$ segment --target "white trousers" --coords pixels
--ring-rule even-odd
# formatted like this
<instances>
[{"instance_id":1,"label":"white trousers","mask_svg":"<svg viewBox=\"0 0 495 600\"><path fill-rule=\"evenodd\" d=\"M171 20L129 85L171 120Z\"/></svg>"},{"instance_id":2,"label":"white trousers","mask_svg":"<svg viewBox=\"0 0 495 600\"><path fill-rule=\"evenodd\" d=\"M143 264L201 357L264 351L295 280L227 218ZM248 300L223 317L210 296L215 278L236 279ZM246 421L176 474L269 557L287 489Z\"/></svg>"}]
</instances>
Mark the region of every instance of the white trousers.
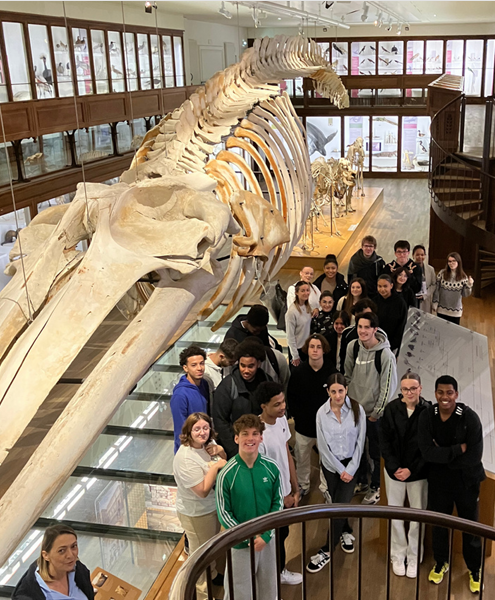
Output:
<instances>
[{"instance_id":1,"label":"white trousers","mask_svg":"<svg viewBox=\"0 0 495 600\"><path fill-rule=\"evenodd\" d=\"M313 446L316 444L316 438L307 437L301 434L296 431L295 457L296 459L296 472L299 486L304 490L309 489L310 485L311 461L311 455Z\"/></svg>"},{"instance_id":2,"label":"white trousers","mask_svg":"<svg viewBox=\"0 0 495 600\"><path fill-rule=\"evenodd\" d=\"M406 497L407 497L411 508L420 509L426 509L427 505L427 479L409 482L408 481L402 482L391 479L385 469L385 481L388 504L390 506L404 506ZM391 525L391 559L402 562L407 559L409 563L417 561L420 524L417 522L410 522L408 536L406 534L404 521L392 520ZM423 557L424 535L424 526L421 546L420 563Z\"/></svg>"},{"instance_id":3,"label":"white trousers","mask_svg":"<svg viewBox=\"0 0 495 600\"><path fill-rule=\"evenodd\" d=\"M276 569L276 548L275 537L273 537L263 550L255 553L256 591L256 596L258 600L275 600L277 596ZM250 548L240 549L233 548L232 551L232 570L234 587L233 594L230 593L228 581L228 567L224 577L224 583L225 591L224 600L247 600L252 600L252 588L251 571L250 552Z\"/></svg>"}]
</instances>

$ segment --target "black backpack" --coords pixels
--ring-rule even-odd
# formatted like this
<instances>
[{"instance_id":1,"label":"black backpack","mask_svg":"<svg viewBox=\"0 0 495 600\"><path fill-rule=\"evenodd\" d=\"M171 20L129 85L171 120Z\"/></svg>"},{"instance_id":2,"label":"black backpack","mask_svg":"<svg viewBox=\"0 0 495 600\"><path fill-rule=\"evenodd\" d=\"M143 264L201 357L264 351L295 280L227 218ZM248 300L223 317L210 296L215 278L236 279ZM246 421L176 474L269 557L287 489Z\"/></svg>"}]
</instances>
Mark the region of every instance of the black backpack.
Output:
<instances>
[{"instance_id":1,"label":"black backpack","mask_svg":"<svg viewBox=\"0 0 495 600\"><path fill-rule=\"evenodd\" d=\"M383 350L383 348L375 352L375 367L379 375L381 375L382 370L381 357ZM353 352L354 364L356 361L358 356L359 350L359 340L356 340L354 345L353 348Z\"/></svg>"}]
</instances>

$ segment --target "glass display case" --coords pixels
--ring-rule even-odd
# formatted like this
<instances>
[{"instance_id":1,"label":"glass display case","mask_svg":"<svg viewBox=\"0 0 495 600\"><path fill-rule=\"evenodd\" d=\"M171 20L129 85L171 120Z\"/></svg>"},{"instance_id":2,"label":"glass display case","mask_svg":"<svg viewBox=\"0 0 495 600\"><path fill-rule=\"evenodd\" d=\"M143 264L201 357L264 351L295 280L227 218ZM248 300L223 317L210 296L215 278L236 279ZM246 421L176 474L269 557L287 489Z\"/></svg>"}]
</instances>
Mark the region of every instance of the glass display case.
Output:
<instances>
[{"instance_id":1,"label":"glass display case","mask_svg":"<svg viewBox=\"0 0 495 600\"><path fill-rule=\"evenodd\" d=\"M396 41L378 41L378 75L394 75L403 73L404 59L404 41L394 40Z\"/></svg>"},{"instance_id":2,"label":"glass display case","mask_svg":"<svg viewBox=\"0 0 495 600\"><path fill-rule=\"evenodd\" d=\"M376 41L367 41L363 42L351 42L351 75L376 75Z\"/></svg>"},{"instance_id":3,"label":"glass display case","mask_svg":"<svg viewBox=\"0 0 495 600\"><path fill-rule=\"evenodd\" d=\"M125 90L125 83L123 65L123 56L121 36L120 32L110 31L108 33L108 49L110 64L110 70L112 89L113 93L124 92Z\"/></svg>"},{"instance_id":4,"label":"glass display case","mask_svg":"<svg viewBox=\"0 0 495 600\"><path fill-rule=\"evenodd\" d=\"M448 40L446 47L446 64L445 71L447 74L451 74L461 76L463 75L463 66L464 44L464 40Z\"/></svg>"},{"instance_id":5,"label":"glass display case","mask_svg":"<svg viewBox=\"0 0 495 600\"><path fill-rule=\"evenodd\" d=\"M137 71L135 40L135 33L126 32L124 35L124 42L125 48L124 55L127 83L127 91L134 91L139 89Z\"/></svg>"},{"instance_id":6,"label":"glass display case","mask_svg":"<svg viewBox=\"0 0 495 600\"><path fill-rule=\"evenodd\" d=\"M89 41L86 29L76 28L72 28L72 40L76 72L78 94L82 96L94 93L93 92L93 86L89 50Z\"/></svg>"},{"instance_id":7,"label":"glass display case","mask_svg":"<svg viewBox=\"0 0 495 600\"><path fill-rule=\"evenodd\" d=\"M399 133L398 128L398 117L394 116L381 117L373 116L373 137L372 141L365 141L365 146L370 146L372 154L372 171L397 172L398 138Z\"/></svg>"},{"instance_id":8,"label":"glass display case","mask_svg":"<svg viewBox=\"0 0 495 600\"><path fill-rule=\"evenodd\" d=\"M110 127L109 125L99 125L86 129L77 129L76 138L77 160L78 164L89 162L113 155L114 151L113 146Z\"/></svg>"},{"instance_id":9,"label":"glass display case","mask_svg":"<svg viewBox=\"0 0 495 600\"><path fill-rule=\"evenodd\" d=\"M466 40L466 46L465 69L464 78L465 76L464 89L467 96L480 96L481 91L482 69L483 60L484 40Z\"/></svg>"},{"instance_id":10,"label":"glass display case","mask_svg":"<svg viewBox=\"0 0 495 600\"><path fill-rule=\"evenodd\" d=\"M162 52L164 69L165 83L165 87L169 88L175 86L174 69L173 55L172 44L172 40L171 36L162 36Z\"/></svg>"},{"instance_id":11,"label":"glass display case","mask_svg":"<svg viewBox=\"0 0 495 600\"><path fill-rule=\"evenodd\" d=\"M151 35L150 38L151 49L152 67L153 86L155 89L163 87L162 82L163 78L160 55L160 49L159 36L155 35Z\"/></svg>"},{"instance_id":12,"label":"glass display case","mask_svg":"<svg viewBox=\"0 0 495 600\"><path fill-rule=\"evenodd\" d=\"M424 68L424 40L410 40L407 42L406 65L406 74L423 74Z\"/></svg>"},{"instance_id":13,"label":"glass display case","mask_svg":"<svg viewBox=\"0 0 495 600\"><path fill-rule=\"evenodd\" d=\"M48 41L48 33L46 25L28 24L28 28L31 51L35 81L36 97L40 99L47 98L52 98L56 96L55 92L54 83L53 67L51 63L50 48Z\"/></svg>"},{"instance_id":14,"label":"glass display case","mask_svg":"<svg viewBox=\"0 0 495 600\"><path fill-rule=\"evenodd\" d=\"M95 75L96 89L96 93L101 94L109 93L109 84L107 60L107 50L105 38L105 32L101 30L91 30L92 50Z\"/></svg>"},{"instance_id":15,"label":"glass display case","mask_svg":"<svg viewBox=\"0 0 495 600\"><path fill-rule=\"evenodd\" d=\"M54 48L54 52L56 67L55 69L58 86L58 92L60 97L73 96L73 86L71 72L72 67L71 62L67 29L64 27L53 26L51 29Z\"/></svg>"},{"instance_id":16,"label":"glass display case","mask_svg":"<svg viewBox=\"0 0 495 600\"><path fill-rule=\"evenodd\" d=\"M334 41L331 45L331 60L335 70L338 75L348 75L349 73L348 67L349 55L348 42Z\"/></svg>"},{"instance_id":17,"label":"glass display case","mask_svg":"<svg viewBox=\"0 0 495 600\"><path fill-rule=\"evenodd\" d=\"M487 97L491 96L495 94L494 85L495 52L495 39L487 40L486 64L485 75L484 96Z\"/></svg>"},{"instance_id":18,"label":"glass display case","mask_svg":"<svg viewBox=\"0 0 495 600\"><path fill-rule=\"evenodd\" d=\"M16 231L24 228L31 220L30 212L29 208L24 208L1 215L0 216L0 289L2 289L13 279L9 276L4 274L4 269L10 261L9 254L12 249L17 238ZM4 153L0 151L0 159ZM1 581L1 573L0 578Z\"/></svg>"},{"instance_id":19,"label":"glass display case","mask_svg":"<svg viewBox=\"0 0 495 600\"><path fill-rule=\"evenodd\" d=\"M327 159L332 158L339 159L341 156L341 117L308 117L306 120L306 127L309 153L311 162L317 158L322 156Z\"/></svg>"},{"instance_id":20,"label":"glass display case","mask_svg":"<svg viewBox=\"0 0 495 600\"><path fill-rule=\"evenodd\" d=\"M436 73L441 74L443 71L443 58L444 42L441 40L426 40L426 50L425 73L428 74L434 74Z\"/></svg>"},{"instance_id":21,"label":"glass display case","mask_svg":"<svg viewBox=\"0 0 495 600\"><path fill-rule=\"evenodd\" d=\"M147 34L137 34L137 49L141 82L141 89L151 89L152 87L149 49L148 36Z\"/></svg>"},{"instance_id":22,"label":"glass display case","mask_svg":"<svg viewBox=\"0 0 495 600\"><path fill-rule=\"evenodd\" d=\"M185 85L184 74L184 68L183 51L182 38L178 36L173 36L174 53L175 65L175 83L176 87L181 87Z\"/></svg>"},{"instance_id":23,"label":"glass display case","mask_svg":"<svg viewBox=\"0 0 495 600\"><path fill-rule=\"evenodd\" d=\"M429 168L430 121L430 117L424 116L420 116L416 117L412 116L402 116L402 147L401 170L407 172L427 172Z\"/></svg>"},{"instance_id":24,"label":"glass display case","mask_svg":"<svg viewBox=\"0 0 495 600\"><path fill-rule=\"evenodd\" d=\"M37 204L37 212L39 213L48 208L59 205L66 204L71 202L75 196L76 192L70 192L65 194Z\"/></svg>"},{"instance_id":25,"label":"glass display case","mask_svg":"<svg viewBox=\"0 0 495 600\"><path fill-rule=\"evenodd\" d=\"M301 98L304 96L303 79L301 76L300 78L296 78L294 81L294 97L297 97Z\"/></svg>"},{"instance_id":26,"label":"glass display case","mask_svg":"<svg viewBox=\"0 0 495 600\"><path fill-rule=\"evenodd\" d=\"M364 169L365 171L369 171L370 163L370 146L369 142L370 134L370 121L368 116L354 116L350 117L344 117L344 141L345 145L344 150L344 155L346 155L349 146L360 137L363 139L365 152Z\"/></svg>"},{"instance_id":27,"label":"glass display case","mask_svg":"<svg viewBox=\"0 0 495 600\"><path fill-rule=\"evenodd\" d=\"M0 51L0 102L8 102L9 98L8 97L8 93L6 81L5 70L5 66L3 58Z\"/></svg>"},{"instance_id":28,"label":"glass display case","mask_svg":"<svg viewBox=\"0 0 495 600\"><path fill-rule=\"evenodd\" d=\"M23 28L21 23L9 22L3 22L3 33L10 75L13 101L22 101L32 99L32 92L28 70L25 44Z\"/></svg>"}]
</instances>

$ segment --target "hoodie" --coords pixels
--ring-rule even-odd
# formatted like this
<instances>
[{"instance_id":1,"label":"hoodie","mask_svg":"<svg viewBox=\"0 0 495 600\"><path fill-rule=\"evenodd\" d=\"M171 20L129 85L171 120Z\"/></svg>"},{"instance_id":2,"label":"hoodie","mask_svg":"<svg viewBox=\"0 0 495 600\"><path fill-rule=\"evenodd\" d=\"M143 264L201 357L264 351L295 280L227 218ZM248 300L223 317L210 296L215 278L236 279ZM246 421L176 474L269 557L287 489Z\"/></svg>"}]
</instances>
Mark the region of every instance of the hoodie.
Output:
<instances>
[{"instance_id":1,"label":"hoodie","mask_svg":"<svg viewBox=\"0 0 495 600\"><path fill-rule=\"evenodd\" d=\"M224 340L229 339L234 339L241 343L246 339L253 335L242 325L242 322L247 320L247 314L237 316L225 335ZM276 339L268 333L268 328L266 327L261 333L255 336L259 338L265 347L274 348L282 352L282 347Z\"/></svg>"},{"instance_id":2,"label":"hoodie","mask_svg":"<svg viewBox=\"0 0 495 600\"><path fill-rule=\"evenodd\" d=\"M195 412L201 412L208 413L209 387L206 380L202 379L199 387L189 382L186 375L183 375L174 388L170 403L174 426L174 455L180 447L180 436L184 423L188 416Z\"/></svg>"},{"instance_id":3,"label":"hoodie","mask_svg":"<svg viewBox=\"0 0 495 600\"><path fill-rule=\"evenodd\" d=\"M386 299L379 294L372 299L377 306L377 314L380 326L386 333L390 342L390 347L393 352L400 349L404 330L407 322L408 308L402 297L393 290L392 294Z\"/></svg>"},{"instance_id":4,"label":"hoodie","mask_svg":"<svg viewBox=\"0 0 495 600\"><path fill-rule=\"evenodd\" d=\"M385 266L385 260L374 251L370 258L365 257L362 249L359 249L350 259L348 270L348 281L349 285L354 277L362 278L366 282L368 294L370 297L377 293L377 281Z\"/></svg>"},{"instance_id":5,"label":"hoodie","mask_svg":"<svg viewBox=\"0 0 495 600\"><path fill-rule=\"evenodd\" d=\"M345 363L345 377L349 386L348 395L360 403L363 407L367 417L378 419L382 416L385 407L396 390L397 382L396 360L390 349L390 345L386 337L377 330L376 335L378 342L372 349L366 349L360 340L351 341L348 345ZM375 366L375 353L381 349L381 373L378 372ZM353 352L354 344L359 344L359 351L355 362Z\"/></svg>"}]
</instances>

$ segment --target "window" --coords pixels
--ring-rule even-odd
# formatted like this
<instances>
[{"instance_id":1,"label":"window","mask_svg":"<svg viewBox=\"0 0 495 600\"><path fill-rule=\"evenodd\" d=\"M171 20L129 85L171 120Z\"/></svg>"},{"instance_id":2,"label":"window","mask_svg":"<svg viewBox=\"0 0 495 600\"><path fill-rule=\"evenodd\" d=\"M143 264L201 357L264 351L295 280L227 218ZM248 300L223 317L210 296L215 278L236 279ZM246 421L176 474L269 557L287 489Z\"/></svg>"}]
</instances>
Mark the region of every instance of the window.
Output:
<instances>
[{"instance_id":1,"label":"window","mask_svg":"<svg viewBox=\"0 0 495 600\"><path fill-rule=\"evenodd\" d=\"M123 54L120 33L110 31L108 34L108 48L110 61L110 65L112 88L112 92L116 93L125 91L125 84L123 70Z\"/></svg>"},{"instance_id":2,"label":"window","mask_svg":"<svg viewBox=\"0 0 495 600\"><path fill-rule=\"evenodd\" d=\"M174 48L175 70L176 82L176 86L181 87L185 85L184 76L184 68L182 46L182 38L178 36L173 36Z\"/></svg>"},{"instance_id":3,"label":"window","mask_svg":"<svg viewBox=\"0 0 495 600\"><path fill-rule=\"evenodd\" d=\"M430 129L430 118L425 116L415 117L403 117L402 118L402 148L401 171L428 171L429 167L429 151Z\"/></svg>"},{"instance_id":4,"label":"window","mask_svg":"<svg viewBox=\"0 0 495 600\"><path fill-rule=\"evenodd\" d=\"M391 42L381 41L377 42L379 46L378 61L379 67L377 72L381 75L395 75L403 73L403 62L404 42L396 40Z\"/></svg>"},{"instance_id":5,"label":"window","mask_svg":"<svg viewBox=\"0 0 495 600\"><path fill-rule=\"evenodd\" d=\"M488 97L494 95L494 74L495 52L495 40L493 39L487 41L486 63L485 72L485 85L484 96Z\"/></svg>"},{"instance_id":6,"label":"window","mask_svg":"<svg viewBox=\"0 0 495 600\"><path fill-rule=\"evenodd\" d=\"M351 42L351 75L376 75L376 41L368 41L364 42Z\"/></svg>"},{"instance_id":7,"label":"window","mask_svg":"<svg viewBox=\"0 0 495 600\"><path fill-rule=\"evenodd\" d=\"M153 85L154 89L163 87L162 79L162 75L160 55L159 44L159 36L155 35L151 35L150 38L151 47L152 65L152 69Z\"/></svg>"},{"instance_id":8,"label":"window","mask_svg":"<svg viewBox=\"0 0 495 600\"><path fill-rule=\"evenodd\" d=\"M135 37L133 33L125 32L125 50L124 54L127 80L127 87L129 91L133 91L138 90L138 84L137 69L135 49Z\"/></svg>"},{"instance_id":9,"label":"window","mask_svg":"<svg viewBox=\"0 0 495 600\"><path fill-rule=\"evenodd\" d=\"M165 82L165 88L174 87L174 71L172 49L172 42L170 36L162 36L162 51L164 68Z\"/></svg>"},{"instance_id":10,"label":"window","mask_svg":"<svg viewBox=\"0 0 495 600\"><path fill-rule=\"evenodd\" d=\"M425 73L430 74L439 73L439 74L443 72L443 50L444 44L442 40L427 40L426 45L426 54Z\"/></svg>"},{"instance_id":11,"label":"window","mask_svg":"<svg viewBox=\"0 0 495 600\"><path fill-rule=\"evenodd\" d=\"M463 40L447 40L446 61L446 73L461 76L463 75L463 64L464 42Z\"/></svg>"},{"instance_id":12,"label":"window","mask_svg":"<svg viewBox=\"0 0 495 600\"><path fill-rule=\"evenodd\" d=\"M21 23L3 22L3 31L12 88L13 101L22 101L32 99L31 87L28 73L26 53L23 30Z\"/></svg>"},{"instance_id":13,"label":"window","mask_svg":"<svg viewBox=\"0 0 495 600\"><path fill-rule=\"evenodd\" d=\"M424 69L424 40L409 40L407 43L406 70L406 74L422 74Z\"/></svg>"},{"instance_id":14,"label":"window","mask_svg":"<svg viewBox=\"0 0 495 600\"><path fill-rule=\"evenodd\" d=\"M332 63L337 74L342 75L348 75L348 55L349 51L347 42L332 42L331 49Z\"/></svg>"},{"instance_id":15,"label":"window","mask_svg":"<svg viewBox=\"0 0 495 600\"><path fill-rule=\"evenodd\" d=\"M51 62L50 49L48 39L47 27L43 25L39 25L29 24L28 27L35 80L36 97L39 99L56 97L55 96L53 68Z\"/></svg>"},{"instance_id":16,"label":"window","mask_svg":"<svg viewBox=\"0 0 495 600\"><path fill-rule=\"evenodd\" d=\"M467 96L481 96L481 83L482 67L484 44L484 40L466 40L466 49L465 80L464 89Z\"/></svg>"},{"instance_id":17,"label":"window","mask_svg":"<svg viewBox=\"0 0 495 600\"><path fill-rule=\"evenodd\" d=\"M364 171L369 171L370 159L369 161L370 151L369 137L370 135L370 126L369 117L364 116L362 117L344 117L344 138L345 142L344 153L344 157L347 153L348 147L359 137L363 138L365 154L364 167Z\"/></svg>"},{"instance_id":18,"label":"window","mask_svg":"<svg viewBox=\"0 0 495 600\"><path fill-rule=\"evenodd\" d=\"M308 117L306 120L306 127L308 139L308 146L311 162L317 158L322 156L327 159L332 158L339 159L341 156L341 117Z\"/></svg>"},{"instance_id":19,"label":"window","mask_svg":"<svg viewBox=\"0 0 495 600\"><path fill-rule=\"evenodd\" d=\"M76 70L78 94L82 96L94 93L93 92L93 87L88 46L89 43L86 29L74 28L72 30L72 40L74 52L74 57Z\"/></svg>"},{"instance_id":20,"label":"window","mask_svg":"<svg viewBox=\"0 0 495 600\"><path fill-rule=\"evenodd\" d=\"M104 31L98 30L91 30L92 47L96 86L96 93L105 94L109 92L109 87L107 61L107 52Z\"/></svg>"},{"instance_id":21,"label":"window","mask_svg":"<svg viewBox=\"0 0 495 600\"><path fill-rule=\"evenodd\" d=\"M149 51L148 34L137 34L137 38L138 48L137 46L139 64L139 68L141 79L141 89L152 89Z\"/></svg>"},{"instance_id":22,"label":"window","mask_svg":"<svg viewBox=\"0 0 495 600\"><path fill-rule=\"evenodd\" d=\"M68 36L66 28L53 26L52 28L52 35L56 67L55 69L58 86L59 96L62 97L72 96L74 94L71 73L72 66L71 66L68 41Z\"/></svg>"},{"instance_id":23,"label":"window","mask_svg":"<svg viewBox=\"0 0 495 600\"><path fill-rule=\"evenodd\" d=\"M398 116L382 117L375 117L373 119L373 138L371 144L365 141L365 146L371 146L372 156L372 170L376 171L393 172L397 171L398 135Z\"/></svg>"}]
</instances>

